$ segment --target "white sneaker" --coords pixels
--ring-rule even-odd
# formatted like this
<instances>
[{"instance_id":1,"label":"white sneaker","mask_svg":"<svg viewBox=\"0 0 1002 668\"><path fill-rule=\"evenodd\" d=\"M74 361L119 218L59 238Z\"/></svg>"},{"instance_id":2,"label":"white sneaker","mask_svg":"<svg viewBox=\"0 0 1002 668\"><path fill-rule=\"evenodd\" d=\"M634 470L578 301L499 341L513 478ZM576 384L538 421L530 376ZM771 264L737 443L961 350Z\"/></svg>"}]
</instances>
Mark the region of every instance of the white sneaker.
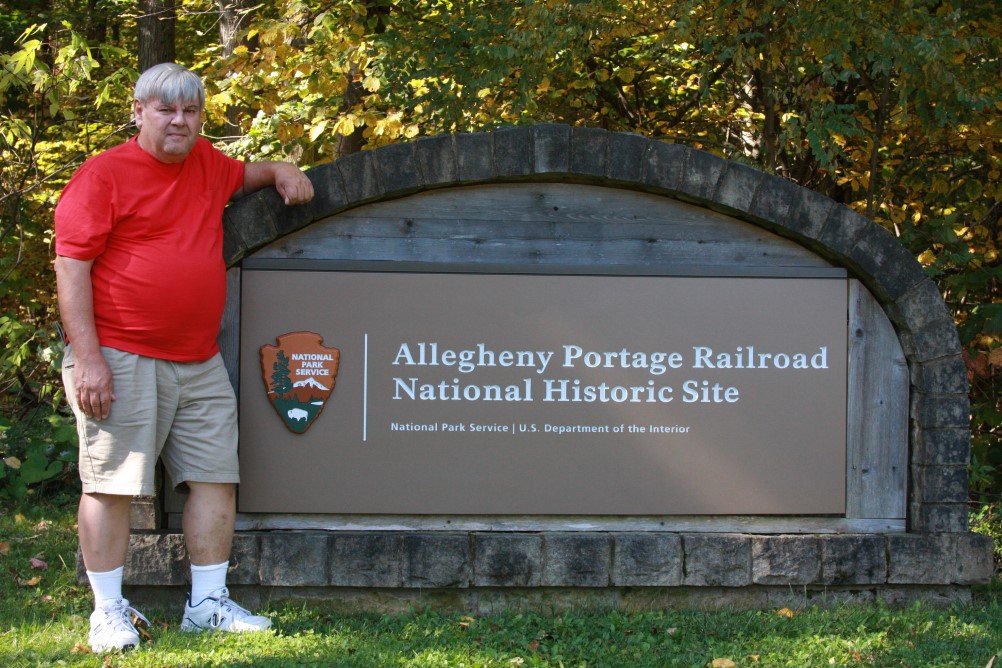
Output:
<instances>
[{"instance_id":1,"label":"white sneaker","mask_svg":"<svg viewBox=\"0 0 1002 668\"><path fill-rule=\"evenodd\" d=\"M269 618L253 614L237 604L228 597L228 589L223 587L194 606L191 605L190 594L186 596L186 604L181 627L182 631L198 632L203 631L222 631L238 633L263 631L271 627L272 623Z\"/></svg>"},{"instance_id":2,"label":"white sneaker","mask_svg":"<svg viewBox=\"0 0 1002 668\"><path fill-rule=\"evenodd\" d=\"M149 626L149 621L140 613L130 606L127 599L121 598L106 601L96 608L90 617L90 630L88 643L94 652L101 652L132 649L139 644L140 636L132 620L132 614Z\"/></svg>"}]
</instances>

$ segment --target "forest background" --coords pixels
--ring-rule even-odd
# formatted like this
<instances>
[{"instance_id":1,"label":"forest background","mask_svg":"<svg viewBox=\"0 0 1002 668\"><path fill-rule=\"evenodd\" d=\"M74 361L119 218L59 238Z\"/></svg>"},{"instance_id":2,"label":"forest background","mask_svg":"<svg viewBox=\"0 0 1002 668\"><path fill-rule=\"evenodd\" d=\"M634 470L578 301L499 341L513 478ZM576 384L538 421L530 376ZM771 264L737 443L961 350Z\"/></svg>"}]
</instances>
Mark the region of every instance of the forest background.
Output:
<instances>
[{"instance_id":1,"label":"forest background","mask_svg":"<svg viewBox=\"0 0 1002 668\"><path fill-rule=\"evenodd\" d=\"M393 1L109 0L24 0L0 3L0 387L0 498L23 499L75 484L76 438L57 378L62 349L53 272L53 211L63 185L86 157L129 138L132 85L142 69L162 60L177 60L204 76L208 97L203 133L230 156L280 159L311 167L359 150L436 134L489 130L498 126L550 122L628 131L705 150L765 170L827 195L886 227L914 254L938 285L958 325L971 383L971 505L980 520L999 517L1002 494L1002 291L1002 27L995 0L828 0L822 3L791 0L429 0Z\"/></svg>"}]
</instances>

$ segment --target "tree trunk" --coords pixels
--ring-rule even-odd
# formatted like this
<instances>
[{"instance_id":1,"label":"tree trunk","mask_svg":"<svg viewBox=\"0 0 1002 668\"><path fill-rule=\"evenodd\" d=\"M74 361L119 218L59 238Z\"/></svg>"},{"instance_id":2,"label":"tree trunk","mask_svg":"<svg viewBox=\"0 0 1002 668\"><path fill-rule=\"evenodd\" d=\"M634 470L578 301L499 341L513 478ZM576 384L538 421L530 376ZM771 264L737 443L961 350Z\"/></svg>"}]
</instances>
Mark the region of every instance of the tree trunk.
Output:
<instances>
[{"instance_id":1,"label":"tree trunk","mask_svg":"<svg viewBox=\"0 0 1002 668\"><path fill-rule=\"evenodd\" d=\"M386 0L370 0L364 3L367 17L374 21L371 28L375 34L381 34L385 32L388 22L393 2ZM364 127L358 127L352 133L339 135L336 139L335 157L339 158L349 154L361 151L365 144ZM339 111L343 113L362 101L368 95L360 81L355 81L356 69L353 65L352 70L347 75L347 84L342 103Z\"/></svg>"},{"instance_id":2,"label":"tree trunk","mask_svg":"<svg viewBox=\"0 0 1002 668\"><path fill-rule=\"evenodd\" d=\"M158 63L175 61L175 30L176 16L174 0L139 0L138 37L138 68L141 72Z\"/></svg>"},{"instance_id":3,"label":"tree trunk","mask_svg":"<svg viewBox=\"0 0 1002 668\"><path fill-rule=\"evenodd\" d=\"M254 0L217 0L217 4L220 18L219 22L220 42L223 48L223 57L232 55L237 46L248 43L245 39L240 38L241 33L249 18L250 13L255 6ZM250 111L244 107L231 105L226 108L226 126L228 135L239 136L243 134L239 124L240 115Z\"/></svg>"},{"instance_id":4,"label":"tree trunk","mask_svg":"<svg viewBox=\"0 0 1002 668\"><path fill-rule=\"evenodd\" d=\"M251 0L217 0L220 18L219 24L220 38L224 57L232 54L235 48L243 42L239 36L245 24L249 19L249 15L256 3Z\"/></svg>"}]
</instances>

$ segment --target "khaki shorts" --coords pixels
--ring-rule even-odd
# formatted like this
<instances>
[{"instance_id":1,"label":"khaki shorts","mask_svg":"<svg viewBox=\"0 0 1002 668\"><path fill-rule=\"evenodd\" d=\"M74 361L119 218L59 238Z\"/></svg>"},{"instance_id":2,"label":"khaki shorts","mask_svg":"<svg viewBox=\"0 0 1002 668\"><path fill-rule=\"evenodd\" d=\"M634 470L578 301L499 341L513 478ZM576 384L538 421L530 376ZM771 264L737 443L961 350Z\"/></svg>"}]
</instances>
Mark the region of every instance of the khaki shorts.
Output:
<instances>
[{"instance_id":1,"label":"khaki shorts","mask_svg":"<svg viewBox=\"0 0 1002 668\"><path fill-rule=\"evenodd\" d=\"M79 472L84 492L126 495L155 495L155 469L158 458L162 460L171 482L183 492L187 482L239 483L237 451L238 432L236 398L219 354L200 363L181 363L150 358L105 347L101 349L112 371L114 397L108 419L96 420L86 417L77 408L73 381L74 367L72 346L68 346L64 357L63 378L68 399L76 416L79 439Z\"/></svg>"}]
</instances>

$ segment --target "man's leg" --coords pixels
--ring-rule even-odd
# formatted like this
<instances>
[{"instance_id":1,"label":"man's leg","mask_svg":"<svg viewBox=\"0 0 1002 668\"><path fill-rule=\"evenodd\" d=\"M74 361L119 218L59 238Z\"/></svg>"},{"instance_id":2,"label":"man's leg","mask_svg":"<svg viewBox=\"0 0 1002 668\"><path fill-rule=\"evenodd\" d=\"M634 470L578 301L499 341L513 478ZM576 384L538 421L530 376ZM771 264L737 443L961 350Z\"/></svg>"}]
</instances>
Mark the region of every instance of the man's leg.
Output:
<instances>
[{"instance_id":1,"label":"man's leg","mask_svg":"<svg viewBox=\"0 0 1002 668\"><path fill-rule=\"evenodd\" d=\"M201 483L188 481L189 493L185 503L182 525L191 563L192 579L192 592L185 607L182 629L190 631L219 630L234 632L248 632L264 630L272 625L267 617L254 615L231 600L226 585L226 577L235 524L235 485L228 483Z\"/></svg>"},{"instance_id":2,"label":"man's leg","mask_svg":"<svg viewBox=\"0 0 1002 668\"><path fill-rule=\"evenodd\" d=\"M107 494L82 494L78 512L78 530L81 550L85 566L88 571L105 572L124 566L129 542L130 522L131 496Z\"/></svg>"},{"instance_id":3,"label":"man's leg","mask_svg":"<svg viewBox=\"0 0 1002 668\"><path fill-rule=\"evenodd\" d=\"M81 496L78 513L78 532L81 551L95 601L95 609L90 618L89 646L96 652L127 649L139 645L139 635L132 621L132 613L145 621L144 617L134 610L122 596L122 584L130 531L130 512L132 495L86 493Z\"/></svg>"},{"instance_id":4,"label":"man's leg","mask_svg":"<svg viewBox=\"0 0 1002 668\"><path fill-rule=\"evenodd\" d=\"M189 493L185 502L182 520L182 526L191 564L195 566L207 566L221 563L228 560L231 551L235 520L235 485L228 483L210 483L188 482Z\"/></svg>"}]
</instances>

